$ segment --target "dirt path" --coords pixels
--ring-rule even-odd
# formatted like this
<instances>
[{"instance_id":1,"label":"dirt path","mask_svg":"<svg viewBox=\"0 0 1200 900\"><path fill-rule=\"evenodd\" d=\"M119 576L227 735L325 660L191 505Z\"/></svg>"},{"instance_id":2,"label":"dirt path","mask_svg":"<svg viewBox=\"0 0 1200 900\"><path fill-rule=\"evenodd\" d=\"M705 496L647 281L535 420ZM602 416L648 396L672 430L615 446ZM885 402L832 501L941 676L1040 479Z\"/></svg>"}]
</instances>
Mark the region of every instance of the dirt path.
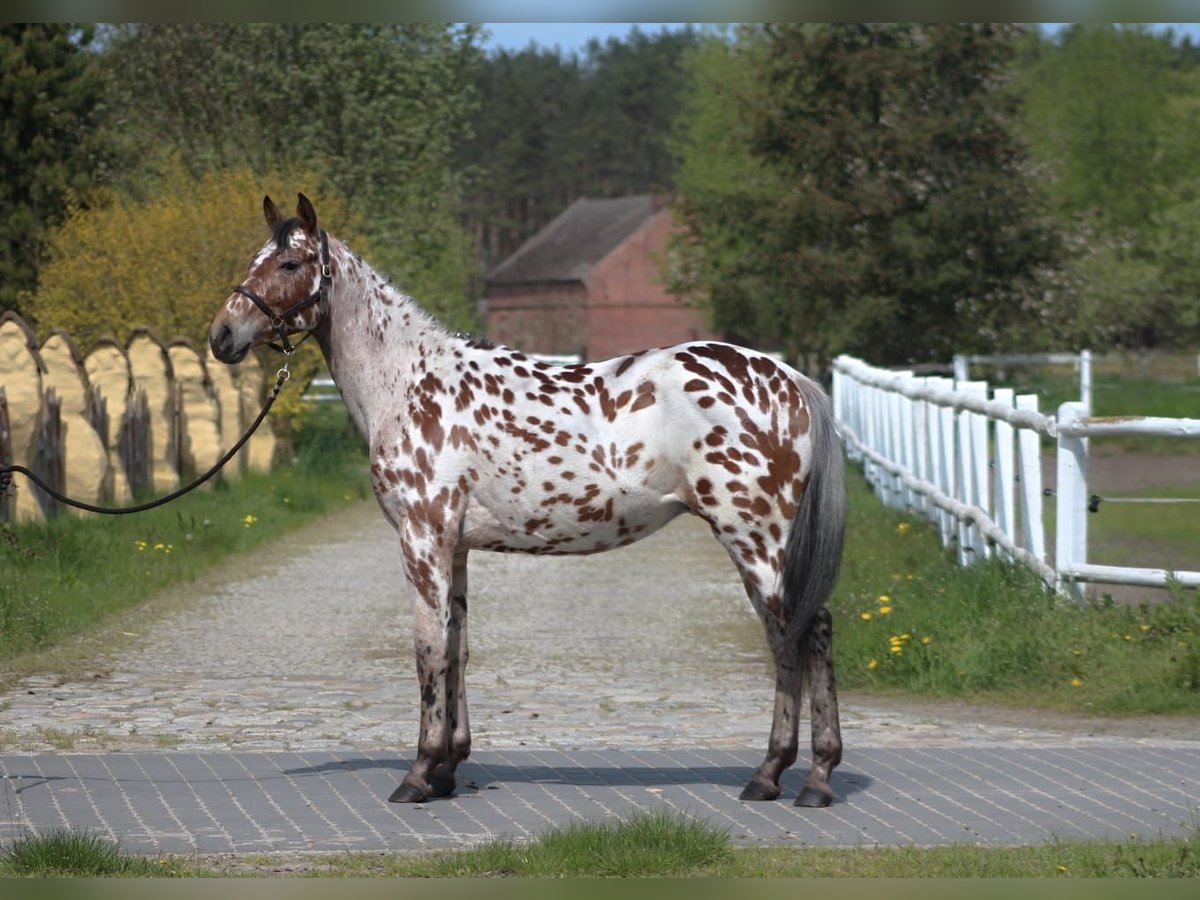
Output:
<instances>
[{"instance_id":1,"label":"dirt path","mask_svg":"<svg viewBox=\"0 0 1200 900\"><path fill-rule=\"evenodd\" d=\"M9 678L0 699L0 747L14 750L133 748L307 750L411 748L415 741L417 699L409 629L408 599L395 554L395 539L372 504L363 504L284 539L266 553L228 563L194 584L175 589L82 643L43 661L39 673ZM763 745L770 721L772 676L767 650L732 567L700 522L684 518L638 545L612 553L573 559L540 559L479 553L472 558L470 698L476 747L755 747ZM952 745L1112 740L1200 741L1200 722L1171 719L1098 720L941 701L843 696L845 741L859 746Z\"/></svg>"}]
</instances>

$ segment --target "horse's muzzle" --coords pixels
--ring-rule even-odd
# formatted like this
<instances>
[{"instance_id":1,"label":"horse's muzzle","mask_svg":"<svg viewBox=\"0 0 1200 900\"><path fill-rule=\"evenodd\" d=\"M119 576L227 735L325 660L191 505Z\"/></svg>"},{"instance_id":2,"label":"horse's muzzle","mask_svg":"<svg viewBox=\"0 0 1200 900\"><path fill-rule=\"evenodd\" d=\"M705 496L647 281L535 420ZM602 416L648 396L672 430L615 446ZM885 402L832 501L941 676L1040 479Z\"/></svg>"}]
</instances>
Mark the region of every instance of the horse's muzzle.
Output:
<instances>
[{"instance_id":1,"label":"horse's muzzle","mask_svg":"<svg viewBox=\"0 0 1200 900\"><path fill-rule=\"evenodd\" d=\"M236 348L232 329L225 323L214 323L210 331L210 347L214 358L223 363L232 364L240 362L247 354L249 347Z\"/></svg>"}]
</instances>

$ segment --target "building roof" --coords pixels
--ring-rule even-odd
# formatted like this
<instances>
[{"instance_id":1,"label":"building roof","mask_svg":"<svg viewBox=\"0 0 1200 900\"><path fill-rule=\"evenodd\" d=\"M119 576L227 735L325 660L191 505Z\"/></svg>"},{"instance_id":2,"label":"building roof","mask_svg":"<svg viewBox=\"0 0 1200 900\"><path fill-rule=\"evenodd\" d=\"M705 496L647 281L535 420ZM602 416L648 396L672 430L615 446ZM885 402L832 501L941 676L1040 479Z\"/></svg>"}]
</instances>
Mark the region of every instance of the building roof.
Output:
<instances>
[{"instance_id":1,"label":"building roof","mask_svg":"<svg viewBox=\"0 0 1200 900\"><path fill-rule=\"evenodd\" d=\"M582 199L577 200L490 272L487 279L489 283L502 284L555 281L584 281L591 269L661 208L661 201L653 195L645 194L612 199Z\"/></svg>"}]
</instances>

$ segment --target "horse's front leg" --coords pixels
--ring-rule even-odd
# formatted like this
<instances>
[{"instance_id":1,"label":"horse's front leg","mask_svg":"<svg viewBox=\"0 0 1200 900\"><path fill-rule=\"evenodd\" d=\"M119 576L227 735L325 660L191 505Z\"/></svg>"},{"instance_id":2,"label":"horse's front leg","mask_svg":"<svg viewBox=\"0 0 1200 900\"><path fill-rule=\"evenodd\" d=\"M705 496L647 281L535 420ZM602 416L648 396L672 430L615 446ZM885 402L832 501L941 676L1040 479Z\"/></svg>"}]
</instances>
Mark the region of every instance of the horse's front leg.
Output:
<instances>
[{"instance_id":1,"label":"horse's front leg","mask_svg":"<svg viewBox=\"0 0 1200 900\"><path fill-rule=\"evenodd\" d=\"M416 759L400 785L388 799L392 802L421 802L438 795L435 772L447 761L450 741L448 676L451 668L450 607L452 576L452 556L423 535L412 533L407 526L402 531L402 549L406 574L414 589L414 644L420 696L420 727Z\"/></svg>"},{"instance_id":2,"label":"horse's front leg","mask_svg":"<svg viewBox=\"0 0 1200 900\"><path fill-rule=\"evenodd\" d=\"M471 740L466 691L465 672L469 657L467 625L467 551L461 551L454 556L450 594L450 620L448 630L448 650L449 666L446 679L447 705L449 720L449 758L435 769L431 778L432 796L443 797L452 795L456 788L456 767L470 755Z\"/></svg>"}]
</instances>

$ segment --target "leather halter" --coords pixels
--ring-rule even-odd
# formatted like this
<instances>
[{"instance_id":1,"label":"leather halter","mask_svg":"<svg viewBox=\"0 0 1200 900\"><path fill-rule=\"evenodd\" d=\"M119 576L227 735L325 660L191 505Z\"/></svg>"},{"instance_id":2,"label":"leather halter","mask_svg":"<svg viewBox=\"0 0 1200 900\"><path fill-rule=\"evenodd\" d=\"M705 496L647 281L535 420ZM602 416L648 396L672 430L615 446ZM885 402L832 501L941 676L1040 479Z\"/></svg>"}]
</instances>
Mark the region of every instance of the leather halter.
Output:
<instances>
[{"instance_id":1,"label":"leather halter","mask_svg":"<svg viewBox=\"0 0 1200 900\"><path fill-rule=\"evenodd\" d=\"M316 304L320 304L320 311L322 318L327 308L328 294L332 279L327 233L322 229L319 233L321 250L321 279L317 291L280 313L273 312L264 299L243 283L233 288L233 292L246 296L268 318L280 337L280 344L268 343L268 347L290 356L296 350L289 340L286 321L292 316ZM300 341L304 341L312 332L311 328Z\"/></svg>"}]
</instances>

